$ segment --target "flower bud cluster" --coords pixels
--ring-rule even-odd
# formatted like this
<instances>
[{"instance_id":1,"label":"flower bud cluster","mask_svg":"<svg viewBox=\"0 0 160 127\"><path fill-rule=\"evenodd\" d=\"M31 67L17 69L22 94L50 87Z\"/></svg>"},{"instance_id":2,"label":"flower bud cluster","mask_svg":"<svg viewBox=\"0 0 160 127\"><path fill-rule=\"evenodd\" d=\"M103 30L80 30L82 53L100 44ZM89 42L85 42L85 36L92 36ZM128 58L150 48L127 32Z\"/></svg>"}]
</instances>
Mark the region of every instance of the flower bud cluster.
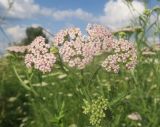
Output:
<instances>
[{"instance_id":1,"label":"flower bud cluster","mask_svg":"<svg viewBox=\"0 0 160 127\"><path fill-rule=\"evenodd\" d=\"M43 36L38 36L28 47L28 54L25 55L25 63L28 68L34 67L34 68L39 70L43 72L43 73L50 72L53 65L56 61L56 56L55 58L54 54L50 53L49 51L50 45L45 43L45 38L41 37Z\"/></svg>"},{"instance_id":2,"label":"flower bud cluster","mask_svg":"<svg viewBox=\"0 0 160 127\"><path fill-rule=\"evenodd\" d=\"M89 119L90 123L95 126L98 127L100 127L101 122L104 117L105 117L105 112L103 111L106 111L108 107L108 100L101 96L102 97L98 97L96 100L92 100L92 102L90 103L87 101L85 101L85 105L82 107L84 111L83 112L84 114L88 114L90 118Z\"/></svg>"},{"instance_id":3,"label":"flower bud cluster","mask_svg":"<svg viewBox=\"0 0 160 127\"><path fill-rule=\"evenodd\" d=\"M113 53L106 58L102 64L102 68L103 67L109 72L114 71L112 72L118 73L120 69L120 68L122 65L125 66L126 69L130 70L134 68L137 62L137 57L136 50L133 44L128 42L129 41L121 39L119 40L114 40L114 42L112 47Z\"/></svg>"}]
</instances>

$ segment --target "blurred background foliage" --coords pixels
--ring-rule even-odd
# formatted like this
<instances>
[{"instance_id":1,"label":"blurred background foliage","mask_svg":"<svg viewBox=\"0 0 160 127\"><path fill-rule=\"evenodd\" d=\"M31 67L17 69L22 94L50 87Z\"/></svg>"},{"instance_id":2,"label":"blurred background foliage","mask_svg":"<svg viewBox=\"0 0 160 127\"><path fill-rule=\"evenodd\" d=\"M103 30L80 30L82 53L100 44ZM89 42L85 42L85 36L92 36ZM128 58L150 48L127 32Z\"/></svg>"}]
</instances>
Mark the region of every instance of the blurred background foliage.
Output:
<instances>
[{"instance_id":1,"label":"blurred background foliage","mask_svg":"<svg viewBox=\"0 0 160 127\"><path fill-rule=\"evenodd\" d=\"M26 35L27 37L23 39L22 38L21 45L29 45L37 36L41 36L45 38L46 38L47 44L48 42L48 40L46 36L43 31L43 28L41 27L35 27L37 28L33 27L28 27L26 30Z\"/></svg>"}]
</instances>

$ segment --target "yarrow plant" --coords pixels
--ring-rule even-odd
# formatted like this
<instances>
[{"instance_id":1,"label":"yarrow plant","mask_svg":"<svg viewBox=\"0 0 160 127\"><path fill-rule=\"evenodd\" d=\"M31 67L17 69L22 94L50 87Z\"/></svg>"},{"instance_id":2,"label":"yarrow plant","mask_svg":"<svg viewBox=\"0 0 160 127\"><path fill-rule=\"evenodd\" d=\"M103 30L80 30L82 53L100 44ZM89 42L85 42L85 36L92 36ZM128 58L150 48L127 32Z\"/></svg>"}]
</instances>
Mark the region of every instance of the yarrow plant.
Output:
<instances>
[{"instance_id":1,"label":"yarrow plant","mask_svg":"<svg viewBox=\"0 0 160 127\"><path fill-rule=\"evenodd\" d=\"M137 61L137 55L136 50L133 43L130 43L129 41L122 39L117 40L113 38L113 36L110 30L101 25L93 24L89 24L86 29L88 35L83 35L79 28L74 27L62 30L57 33L54 37L53 42L51 46L45 42L45 38L41 36L36 37L31 44L27 46L27 49L23 48L23 52L27 52L24 57L27 68L34 68L38 70L44 74L52 71L52 67L56 64L56 70L63 69L63 71L60 70L60 73L55 74L54 76L65 72L65 77L68 80L64 80L65 82L72 81L69 83L78 83L72 86L76 85L77 93L78 97L85 97L83 108L83 113L89 116L89 120L90 124L97 127L101 126L106 115L106 111L109 106L109 102L104 96L104 90L102 85L100 88L101 92L103 95L99 95L99 97L90 101L91 98L90 95L97 95L97 93L92 93L93 91L96 92L96 90L87 90L92 87L92 84L96 84L101 85L101 77L98 76L99 70L103 68L107 71L117 73L124 68L129 70L133 69L136 65ZM32 92L38 97L37 91L32 88L31 82L32 78L32 74L29 73L27 77L29 81L30 85L23 81L17 72L14 67L15 72L23 87ZM42 84L43 76L41 73L36 73L38 81ZM68 73L71 71L75 72L69 68L81 70L82 71L76 71L76 77L74 73ZM92 70L96 72L89 72L91 64L96 68ZM63 78L64 74L59 76L58 80ZM63 116L63 111L59 114L61 114L60 121ZM14 50L10 47L10 51ZM18 50L20 48L14 48ZM84 85L78 85L82 83ZM95 87L99 89L99 86ZM58 119L58 124L60 123ZM89 69L85 69L88 67ZM45 78L49 75L45 76ZM89 76L86 78L85 76ZM100 57L97 59L95 58ZM34 71L31 72L34 73Z\"/></svg>"},{"instance_id":2,"label":"yarrow plant","mask_svg":"<svg viewBox=\"0 0 160 127\"><path fill-rule=\"evenodd\" d=\"M50 53L49 51L50 45L45 43L45 38L44 38L41 36L38 37L28 46L28 52L25 56L25 63L28 68L34 67L34 68L39 70L43 72L43 73L50 72L54 63L56 62L56 56L55 58L54 54Z\"/></svg>"}]
</instances>

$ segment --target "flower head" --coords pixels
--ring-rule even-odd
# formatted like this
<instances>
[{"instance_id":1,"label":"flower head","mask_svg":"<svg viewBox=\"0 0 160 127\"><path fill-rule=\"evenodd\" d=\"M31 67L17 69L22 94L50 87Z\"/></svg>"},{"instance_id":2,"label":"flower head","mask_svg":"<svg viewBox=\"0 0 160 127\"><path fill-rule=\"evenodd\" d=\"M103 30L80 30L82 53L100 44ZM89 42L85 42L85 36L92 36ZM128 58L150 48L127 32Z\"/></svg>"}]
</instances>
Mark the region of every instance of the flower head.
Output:
<instances>
[{"instance_id":1,"label":"flower head","mask_svg":"<svg viewBox=\"0 0 160 127\"><path fill-rule=\"evenodd\" d=\"M100 54L104 52L110 51L112 47L113 40L112 33L105 27L101 25L95 24L88 24L87 28L86 29L88 33L90 40L92 43L94 47L95 55Z\"/></svg>"},{"instance_id":2,"label":"flower head","mask_svg":"<svg viewBox=\"0 0 160 127\"><path fill-rule=\"evenodd\" d=\"M60 46L64 44L65 42L70 41L75 39L76 37L81 35L81 32L79 28L73 27L74 28L70 28L59 31L55 36L53 40L55 46Z\"/></svg>"},{"instance_id":3,"label":"flower head","mask_svg":"<svg viewBox=\"0 0 160 127\"><path fill-rule=\"evenodd\" d=\"M49 46L50 48L49 44L46 44L45 42L45 38L44 38L41 36L37 37L29 46L28 50L28 54L25 55L25 63L28 68L31 68L33 66L34 68L39 70L43 72L43 73L50 72L53 65L56 61L56 57L54 56L55 55L49 52Z\"/></svg>"},{"instance_id":4,"label":"flower head","mask_svg":"<svg viewBox=\"0 0 160 127\"><path fill-rule=\"evenodd\" d=\"M76 68L81 69L85 68L85 66L91 62L93 58L92 46L91 43L88 43L84 42L82 38L81 37L77 37L74 41L69 41L71 42L68 41L64 43L62 47L61 46L59 52L61 56L63 61L69 65L71 67L78 67Z\"/></svg>"},{"instance_id":5,"label":"flower head","mask_svg":"<svg viewBox=\"0 0 160 127\"><path fill-rule=\"evenodd\" d=\"M109 31L110 30L105 27L101 25L95 24L88 24L86 30L91 38L96 39L94 38L98 38L102 40L107 37L112 37L112 33Z\"/></svg>"},{"instance_id":6,"label":"flower head","mask_svg":"<svg viewBox=\"0 0 160 127\"><path fill-rule=\"evenodd\" d=\"M116 73L120 70L121 65L125 66L128 70L134 69L134 68L136 65L137 61L137 57L136 50L133 44L128 42L129 41L121 39L119 40L114 40L114 43L112 43L112 51L113 53L107 57L103 63L102 62L102 67L104 67L108 72L112 71Z\"/></svg>"}]
</instances>

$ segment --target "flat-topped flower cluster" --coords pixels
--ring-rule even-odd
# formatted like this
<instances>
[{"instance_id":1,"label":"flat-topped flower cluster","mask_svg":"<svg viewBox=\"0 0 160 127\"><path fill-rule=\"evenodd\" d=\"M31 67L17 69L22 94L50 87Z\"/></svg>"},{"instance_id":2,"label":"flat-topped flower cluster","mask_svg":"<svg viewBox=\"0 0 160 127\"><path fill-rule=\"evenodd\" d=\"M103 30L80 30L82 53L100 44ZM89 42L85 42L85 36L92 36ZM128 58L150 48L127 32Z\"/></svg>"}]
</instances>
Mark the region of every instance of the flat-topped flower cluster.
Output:
<instances>
[{"instance_id":1,"label":"flat-topped flower cluster","mask_svg":"<svg viewBox=\"0 0 160 127\"><path fill-rule=\"evenodd\" d=\"M108 72L112 71L116 73L118 73L118 70L119 72L121 66L124 65L126 69L130 70L134 68L137 62L137 59L136 50L133 44L128 42L129 41L121 39L119 40L114 40L113 47L112 46L113 54L109 55L102 64L102 68L103 66Z\"/></svg>"},{"instance_id":2,"label":"flat-topped flower cluster","mask_svg":"<svg viewBox=\"0 0 160 127\"><path fill-rule=\"evenodd\" d=\"M75 28L70 28L62 30L61 30L55 35L54 40L54 45L58 46L62 46L65 42L73 40L78 36L81 36L82 34L79 28L77 28L73 27Z\"/></svg>"},{"instance_id":3,"label":"flat-topped flower cluster","mask_svg":"<svg viewBox=\"0 0 160 127\"><path fill-rule=\"evenodd\" d=\"M85 43L85 40L84 39L80 37L77 37L73 40L65 42L63 46L59 48L59 52L63 60L63 62L69 63L67 64L71 67L78 67L76 68L81 69L85 68L85 66L91 62L93 58L93 53L92 53L93 51L91 43Z\"/></svg>"},{"instance_id":4,"label":"flat-topped flower cluster","mask_svg":"<svg viewBox=\"0 0 160 127\"><path fill-rule=\"evenodd\" d=\"M112 33L109 31L110 30L101 25L93 24L88 24L87 28L86 29L87 32L89 36L87 37L89 38L91 43L92 43L94 50L94 55L99 55L103 53L103 52L107 52L111 50L112 49L113 39Z\"/></svg>"},{"instance_id":5,"label":"flat-topped flower cluster","mask_svg":"<svg viewBox=\"0 0 160 127\"><path fill-rule=\"evenodd\" d=\"M28 52L25 56L25 63L28 68L34 67L34 68L39 70L43 72L43 73L48 72L50 72L53 65L56 61L56 56L55 58L54 54L50 53L49 51L50 45L45 43L45 38L44 38L41 36L37 37L28 47Z\"/></svg>"}]
</instances>

